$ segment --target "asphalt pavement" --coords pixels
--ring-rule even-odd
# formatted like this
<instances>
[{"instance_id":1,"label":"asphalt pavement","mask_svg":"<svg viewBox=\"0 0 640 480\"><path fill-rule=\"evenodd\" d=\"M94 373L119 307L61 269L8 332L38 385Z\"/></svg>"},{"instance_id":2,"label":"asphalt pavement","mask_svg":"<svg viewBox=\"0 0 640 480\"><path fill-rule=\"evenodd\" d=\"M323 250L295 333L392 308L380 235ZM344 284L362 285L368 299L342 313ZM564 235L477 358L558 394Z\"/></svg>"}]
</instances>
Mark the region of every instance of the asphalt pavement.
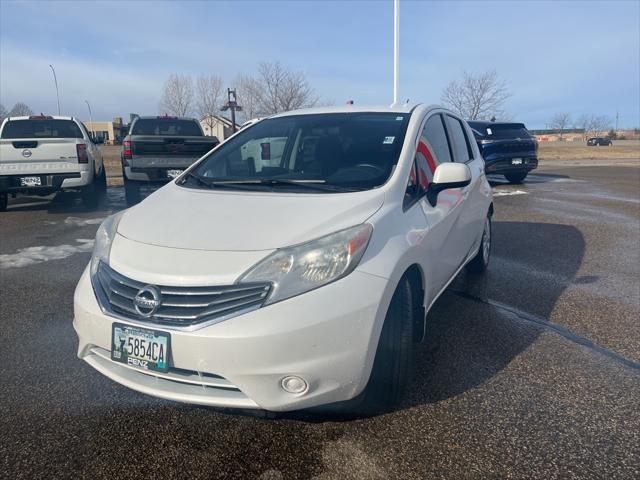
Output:
<instances>
[{"instance_id":1,"label":"asphalt pavement","mask_svg":"<svg viewBox=\"0 0 640 480\"><path fill-rule=\"evenodd\" d=\"M76 358L77 339L72 327L74 287L89 259L93 236L101 219L125 206L122 187L109 187L108 198L97 210L87 211L72 195L58 195L52 201L31 197L10 201L9 210L0 214L0 478L203 478L320 479L455 478L640 478L640 166L544 165L521 185L509 185L499 178L493 179L495 208L492 262L486 276L460 275L429 313L427 339L418 349L415 379L402 406L388 414L366 418L340 418L293 413L269 420L254 414L183 405L138 394L107 379Z\"/></svg>"}]
</instances>

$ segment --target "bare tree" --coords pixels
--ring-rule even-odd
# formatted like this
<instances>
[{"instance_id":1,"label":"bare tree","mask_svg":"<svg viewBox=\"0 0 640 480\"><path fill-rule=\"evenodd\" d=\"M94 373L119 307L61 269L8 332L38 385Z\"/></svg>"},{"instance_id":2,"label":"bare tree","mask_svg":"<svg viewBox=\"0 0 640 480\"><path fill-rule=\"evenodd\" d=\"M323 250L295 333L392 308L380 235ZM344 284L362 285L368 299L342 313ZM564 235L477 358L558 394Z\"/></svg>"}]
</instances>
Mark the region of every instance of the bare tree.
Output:
<instances>
[{"instance_id":1,"label":"bare tree","mask_svg":"<svg viewBox=\"0 0 640 480\"><path fill-rule=\"evenodd\" d=\"M33 112L30 107L26 104L22 102L17 102L12 108L7 115L10 117L22 116L26 116L33 115Z\"/></svg>"},{"instance_id":2,"label":"bare tree","mask_svg":"<svg viewBox=\"0 0 640 480\"><path fill-rule=\"evenodd\" d=\"M611 125L611 119L605 115L595 115L583 114L578 117L574 126L584 130L585 137L598 135L597 134L607 130Z\"/></svg>"},{"instance_id":3,"label":"bare tree","mask_svg":"<svg viewBox=\"0 0 640 480\"><path fill-rule=\"evenodd\" d=\"M243 107L248 118L269 115L311 106L317 104L318 98L303 72L295 72L287 69L278 62L261 63L256 76L240 76L238 80L238 95L239 101Z\"/></svg>"},{"instance_id":4,"label":"bare tree","mask_svg":"<svg viewBox=\"0 0 640 480\"><path fill-rule=\"evenodd\" d=\"M475 74L464 71L462 80L450 82L441 94L441 101L455 111L464 118L470 120L477 120L504 117L504 112L503 108L506 101L511 95L507 88L506 83L498 77L496 71L492 71Z\"/></svg>"},{"instance_id":5,"label":"bare tree","mask_svg":"<svg viewBox=\"0 0 640 480\"><path fill-rule=\"evenodd\" d=\"M571 123L571 118L570 113L564 112L554 114L548 124L550 128L558 131L562 140L564 132Z\"/></svg>"},{"instance_id":6,"label":"bare tree","mask_svg":"<svg viewBox=\"0 0 640 480\"><path fill-rule=\"evenodd\" d=\"M6 109L3 104L0 104L0 122L1 122L7 117L8 113Z\"/></svg>"},{"instance_id":7,"label":"bare tree","mask_svg":"<svg viewBox=\"0 0 640 480\"><path fill-rule=\"evenodd\" d=\"M219 112L223 102L223 81L221 77L212 75L198 77L196 81L196 102L199 118L209 129L209 133L213 136L213 128L217 122L215 116L219 115Z\"/></svg>"},{"instance_id":8,"label":"bare tree","mask_svg":"<svg viewBox=\"0 0 640 480\"><path fill-rule=\"evenodd\" d=\"M183 117L191 114L194 94L193 87L193 82L191 76L179 74L171 74L164 85L160 105L160 113L173 115Z\"/></svg>"}]
</instances>

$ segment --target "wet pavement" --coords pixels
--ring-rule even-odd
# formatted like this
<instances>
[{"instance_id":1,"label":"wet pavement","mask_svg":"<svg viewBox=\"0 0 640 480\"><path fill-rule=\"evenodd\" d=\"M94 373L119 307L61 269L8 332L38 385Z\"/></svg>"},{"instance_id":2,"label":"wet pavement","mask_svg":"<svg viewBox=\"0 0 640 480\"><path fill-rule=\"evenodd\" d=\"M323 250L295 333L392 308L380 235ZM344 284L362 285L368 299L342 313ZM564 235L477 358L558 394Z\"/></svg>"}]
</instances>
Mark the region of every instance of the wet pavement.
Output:
<instances>
[{"instance_id":1,"label":"wet pavement","mask_svg":"<svg viewBox=\"0 0 640 480\"><path fill-rule=\"evenodd\" d=\"M96 211L87 211L71 196L58 196L51 202L30 198L10 202L9 211L0 214L0 409L0 478L258 478L267 479L452 478L640 478L640 167L560 166L543 167L523 185L508 185L498 178L492 180L495 195L494 246L491 268L485 277L461 274L429 313L427 341L418 348L415 379L402 406L392 413L369 418L345 419L292 414L268 420L252 415L178 404L138 394L108 380L75 357L77 342L71 323L74 287L90 255L91 242L100 219L125 206L121 187L110 187L108 201Z\"/></svg>"}]
</instances>

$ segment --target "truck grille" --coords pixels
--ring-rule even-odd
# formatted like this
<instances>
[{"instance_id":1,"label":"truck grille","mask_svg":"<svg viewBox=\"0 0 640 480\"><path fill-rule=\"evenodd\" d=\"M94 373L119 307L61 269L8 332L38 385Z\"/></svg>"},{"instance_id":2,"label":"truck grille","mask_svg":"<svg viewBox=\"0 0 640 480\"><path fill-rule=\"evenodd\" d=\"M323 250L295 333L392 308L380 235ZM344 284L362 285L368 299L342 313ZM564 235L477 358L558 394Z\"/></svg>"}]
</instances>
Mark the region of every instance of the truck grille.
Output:
<instances>
[{"instance_id":1,"label":"truck grille","mask_svg":"<svg viewBox=\"0 0 640 480\"><path fill-rule=\"evenodd\" d=\"M160 304L152 314L147 316L140 314L135 305L134 300L139 291L150 285L123 276L105 264L101 262L95 276L92 280L97 297L102 308L107 313L114 314L138 322L171 327L197 327L204 323L211 324L261 307L268 295L271 287L271 283L252 283L223 286L189 287L154 286L160 294Z\"/></svg>"}]
</instances>

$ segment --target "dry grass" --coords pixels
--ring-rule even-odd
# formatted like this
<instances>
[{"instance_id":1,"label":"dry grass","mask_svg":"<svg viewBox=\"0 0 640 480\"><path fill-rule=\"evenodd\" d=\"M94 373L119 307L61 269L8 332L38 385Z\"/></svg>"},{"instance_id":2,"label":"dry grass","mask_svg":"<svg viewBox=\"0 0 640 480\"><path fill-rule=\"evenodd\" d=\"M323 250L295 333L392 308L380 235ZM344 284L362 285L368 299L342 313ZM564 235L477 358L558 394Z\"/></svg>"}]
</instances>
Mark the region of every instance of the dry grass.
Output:
<instances>
[{"instance_id":1,"label":"dry grass","mask_svg":"<svg viewBox=\"0 0 640 480\"><path fill-rule=\"evenodd\" d=\"M575 145L567 143L549 142L550 143L541 142L539 146L539 150L538 154L541 161L548 160L596 160L636 159L640 158L640 143L633 141L626 141L624 142L616 142L611 146L602 146L588 147L584 143Z\"/></svg>"}]
</instances>

